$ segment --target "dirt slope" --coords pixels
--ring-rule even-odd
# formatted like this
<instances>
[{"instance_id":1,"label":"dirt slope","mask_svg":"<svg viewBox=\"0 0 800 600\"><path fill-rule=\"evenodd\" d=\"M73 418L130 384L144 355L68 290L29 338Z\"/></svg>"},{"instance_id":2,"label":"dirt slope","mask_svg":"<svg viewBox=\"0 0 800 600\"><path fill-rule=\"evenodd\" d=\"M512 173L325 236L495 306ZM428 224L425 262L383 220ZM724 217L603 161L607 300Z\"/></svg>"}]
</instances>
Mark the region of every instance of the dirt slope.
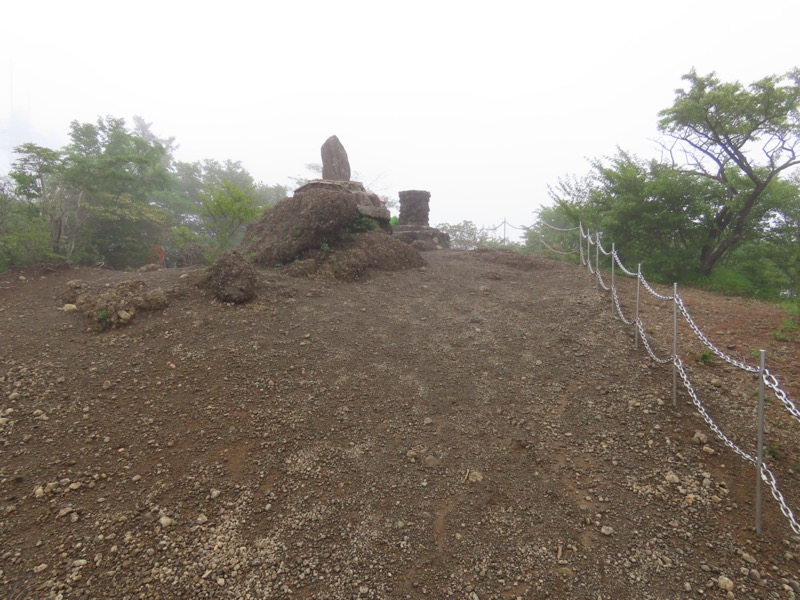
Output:
<instances>
[{"instance_id":1,"label":"dirt slope","mask_svg":"<svg viewBox=\"0 0 800 600\"><path fill-rule=\"evenodd\" d=\"M676 410L671 405L671 371L650 363L584 271L571 266L499 252L446 251L426 254L427 267L346 283L292 278L271 270L260 271L259 299L242 307L219 304L176 269L135 275L88 269L0 279L0 442L0 596L7 598L479 598L792 598L798 591L800 543L770 497L765 497L765 534L753 534L753 470L714 437L682 394ZM138 277L150 288L177 286L179 294L163 312L139 313L127 327L97 333L80 314L60 311L65 283L77 277L98 285ZM713 414L749 452L755 383L718 365L686 362ZM779 310L695 294L688 300L704 302L696 317L740 353L780 325ZM796 430L774 403L769 410L773 443L782 447L775 469L787 498L800 501L800 489L789 467L797 463ZM649 307L655 344L668 349L670 308ZM797 363L796 344L782 343L774 350L789 370Z\"/></svg>"}]
</instances>

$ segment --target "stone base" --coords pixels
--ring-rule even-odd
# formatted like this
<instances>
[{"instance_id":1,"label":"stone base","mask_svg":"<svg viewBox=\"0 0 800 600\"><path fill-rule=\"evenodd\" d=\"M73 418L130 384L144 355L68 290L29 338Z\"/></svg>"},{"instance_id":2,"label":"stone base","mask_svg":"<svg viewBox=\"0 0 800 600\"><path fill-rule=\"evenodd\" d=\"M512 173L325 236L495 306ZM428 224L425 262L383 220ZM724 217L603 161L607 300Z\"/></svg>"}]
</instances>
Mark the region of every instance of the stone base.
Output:
<instances>
[{"instance_id":1,"label":"stone base","mask_svg":"<svg viewBox=\"0 0 800 600\"><path fill-rule=\"evenodd\" d=\"M437 250L445 249L450 247L450 238L448 234L435 228L416 225L399 225L394 228L393 233L396 238L411 245L417 249L422 251Z\"/></svg>"}]
</instances>

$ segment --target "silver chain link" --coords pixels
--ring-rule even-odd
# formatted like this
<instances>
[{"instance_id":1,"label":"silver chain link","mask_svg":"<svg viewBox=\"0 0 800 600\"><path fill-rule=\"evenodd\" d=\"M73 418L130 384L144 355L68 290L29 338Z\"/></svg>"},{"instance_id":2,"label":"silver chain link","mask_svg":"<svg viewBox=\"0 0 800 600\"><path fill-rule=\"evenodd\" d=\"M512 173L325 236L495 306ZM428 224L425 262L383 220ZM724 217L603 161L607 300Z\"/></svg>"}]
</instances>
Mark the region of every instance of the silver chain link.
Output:
<instances>
[{"instance_id":1,"label":"silver chain link","mask_svg":"<svg viewBox=\"0 0 800 600\"><path fill-rule=\"evenodd\" d=\"M612 286L611 290L614 303L618 314L621 320L627 325L634 325L634 321L631 321L625 318L621 308L617 292L616 286Z\"/></svg>"},{"instance_id":2,"label":"silver chain link","mask_svg":"<svg viewBox=\"0 0 800 600\"><path fill-rule=\"evenodd\" d=\"M557 254L564 255L570 255L575 253L576 251L574 250L568 251L560 251L553 248L548 244L545 242L543 238L539 239L543 245L551 251Z\"/></svg>"},{"instance_id":3,"label":"silver chain link","mask_svg":"<svg viewBox=\"0 0 800 600\"><path fill-rule=\"evenodd\" d=\"M763 378L765 386L771 388L778 399L790 413L794 416L796 420L800 421L800 412L794 403L789 399L787 395L780 387L778 380L770 373L768 369L764 369Z\"/></svg>"},{"instance_id":4,"label":"silver chain link","mask_svg":"<svg viewBox=\"0 0 800 600\"><path fill-rule=\"evenodd\" d=\"M794 533L800 535L800 525L798 525L793 512L789 507L786 502L783 495L778 488L776 478L770 469L762 461L761 470L761 476L763 481L770 487L773 498L778 502L782 514L787 518Z\"/></svg>"},{"instance_id":5,"label":"silver chain link","mask_svg":"<svg viewBox=\"0 0 800 600\"><path fill-rule=\"evenodd\" d=\"M654 290L646 280L643 275L639 274L638 277L644 287L651 295L660 300L667 301L673 301L675 296L667 296L660 294Z\"/></svg>"},{"instance_id":6,"label":"silver chain link","mask_svg":"<svg viewBox=\"0 0 800 600\"><path fill-rule=\"evenodd\" d=\"M580 248L581 265L586 264L590 272L596 276L598 284L606 291L611 291L615 309L621 320L627 325L633 325L637 327L639 335L648 354L653 361L660 364L674 364L693 403L703 419L715 435L729 448L747 462L757 465L756 459L740 448L726 436L710 416L698 396L679 356L660 358L656 356L645 333L641 319L630 321L626 319L621 308L616 286L609 287L605 285L599 269L593 270L590 257L585 258L582 242ZM547 226L559 231L579 230L581 240L588 239L588 245L597 244L599 251L613 260L626 275L637 277L649 294L662 301L674 301L690 327L701 342L717 356L731 365L750 373L760 373L760 368L751 366L730 356L715 346L704 334L691 317L679 295L669 296L657 293L641 274L632 272L624 266L615 250L608 252L601 245L602 232L596 232L594 238L588 231L584 232L582 225L572 229L562 229L554 227L542 221ZM778 502L781 512L787 519L794 533L800 536L800 525L779 489L775 475L763 461L761 467L761 478L769 486L773 498ZM762 375L765 386L771 389L789 413L800 423L800 411L783 390L775 377L766 368ZM543 244L554 252L564 254L575 253L560 252L552 248L542 240Z\"/></svg>"},{"instance_id":7,"label":"silver chain link","mask_svg":"<svg viewBox=\"0 0 800 600\"><path fill-rule=\"evenodd\" d=\"M575 231L573 230L583 229L580 227L564 228L560 228L552 225L540 219L539 222L551 229L557 231L564 232Z\"/></svg>"},{"instance_id":8,"label":"silver chain link","mask_svg":"<svg viewBox=\"0 0 800 600\"><path fill-rule=\"evenodd\" d=\"M656 356L652 349L645 333L641 319L638 319L635 323L639 332L640 338L642 341L644 346L652 360L660 364L667 364L673 362L672 356L662 359Z\"/></svg>"},{"instance_id":9,"label":"silver chain link","mask_svg":"<svg viewBox=\"0 0 800 600\"><path fill-rule=\"evenodd\" d=\"M690 316L680 296L676 296L675 301L680 311L692 330L705 346L709 348L713 353L726 362L736 367L751 373L759 373L760 368L748 365L741 361L734 359L715 346L703 333Z\"/></svg>"},{"instance_id":10,"label":"silver chain link","mask_svg":"<svg viewBox=\"0 0 800 600\"><path fill-rule=\"evenodd\" d=\"M626 275L634 277L638 277L638 273L632 272L627 269L620 260L616 251L612 251L613 258L619 267Z\"/></svg>"},{"instance_id":11,"label":"silver chain link","mask_svg":"<svg viewBox=\"0 0 800 600\"><path fill-rule=\"evenodd\" d=\"M595 273L599 284L602 288L603 290L608 291L611 289L605 284L603 280L599 269L596 269Z\"/></svg>"},{"instance_id":12,"label":"silver chain link","mask_svg":"<svg viewBox=\"0 0 800 600\"><path fill-rule=\"evenodd\" d=\"M690 381L680 358L675 356L674 363L695 406L704 420L713 432L732 450L747 462L756 465L757 460L741 449L725 435L711 418L700 401ZM766 464L762 462L761 469L761 479L770 487L773 498L779 503L782 514L789 520L790 526L796 534L800 534L800 526L797 522L792 511L788 506L782 494L778 488L776 478Z\"/></svg>"},{"instance_id":13,"label":"silver chain link","mask_svg":"<svg viewBox=\"0 0 800 600\"><path fill-rule=\"evenodd\" d=\"M599 249L602 254L606 256L610 256L611 252L605 250L602 245L601 242L601 236L600 232L598 232L597 237L597 244Z\"/></svg>"}]
</instances>

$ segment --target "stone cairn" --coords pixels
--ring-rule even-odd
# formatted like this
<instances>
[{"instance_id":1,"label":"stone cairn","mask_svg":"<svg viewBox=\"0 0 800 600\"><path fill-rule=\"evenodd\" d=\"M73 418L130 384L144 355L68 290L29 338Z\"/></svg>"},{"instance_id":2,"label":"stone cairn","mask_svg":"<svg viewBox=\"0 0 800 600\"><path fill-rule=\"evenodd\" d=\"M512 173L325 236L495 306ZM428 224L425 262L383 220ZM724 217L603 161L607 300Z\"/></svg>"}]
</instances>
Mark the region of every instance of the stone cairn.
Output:
<instances>
[{"instance_id":1,"label":"stone cairn","mask_svg":"<svg viewBox=\"0 0 800 600\"><path fill-rule=\"evenodd\" d=\"M448 248L450 243L449 234L429 226L430 192L421 190L409 190L399 192L400 204L400 211L397 225L394 230L395 237L414 246L420 250L432 250Z\"/></svg>"},{"instance_id":2,"label":"stone cairn","mask_svg":"<svg viewBox=\"0 0 800 600\"><path fill-rule=\"evenodd\" d=\"M367 191L361 182L351 181L351 171L347 152L337 136L333 135L326 140L321 148L322 170L322 179L315 179L308 182L295 191L295 196L301 197L322 190L332 191L349 195L356 201L358 213L363 216L369 217L377 221L381 229L390 232L390 212L376 194Z\"/></svg>"}]
</instances>

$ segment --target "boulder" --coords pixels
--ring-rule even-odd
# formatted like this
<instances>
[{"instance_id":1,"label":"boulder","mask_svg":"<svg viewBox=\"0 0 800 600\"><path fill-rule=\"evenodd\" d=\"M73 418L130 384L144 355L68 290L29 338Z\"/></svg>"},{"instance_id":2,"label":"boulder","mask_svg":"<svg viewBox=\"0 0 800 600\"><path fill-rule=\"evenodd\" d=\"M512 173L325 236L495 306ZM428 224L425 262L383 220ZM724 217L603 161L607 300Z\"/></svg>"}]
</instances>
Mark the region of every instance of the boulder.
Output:
<instances>
[{"instance_id":1,"label":"boulder","mask_svg":"<svg viewBox=\"0 0 800 600\"><path fill-rule=\"evenodd\" d=\"M206 284L219 301L240 304L255 298L258 278L254 268L238 251L231 251L222 255L209 269L209 275Z\"/></svg>"}]
</instances>

